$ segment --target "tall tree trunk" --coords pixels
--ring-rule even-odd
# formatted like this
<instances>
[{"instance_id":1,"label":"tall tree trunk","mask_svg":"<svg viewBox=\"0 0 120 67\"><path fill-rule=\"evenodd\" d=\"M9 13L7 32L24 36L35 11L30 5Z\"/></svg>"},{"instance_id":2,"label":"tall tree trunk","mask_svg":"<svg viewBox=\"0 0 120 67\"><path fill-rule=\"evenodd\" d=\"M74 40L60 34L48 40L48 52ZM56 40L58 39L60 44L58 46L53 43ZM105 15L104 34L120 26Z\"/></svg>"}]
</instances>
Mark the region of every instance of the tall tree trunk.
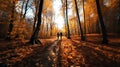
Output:
<instances>
[{"instance_id":1,"label":"tall tree trunk","mask_svg":"<svg viewBox=\"0 0 120 67\"><path fill-rule=\"evenodd\" d=\"M30 43L33 44L41 44L40 40L39 40L38 36L40 29L41 24L42 14L43 4L44 0L41 0L39 4L38 19L38 21L37 26L30 40Z\"/></svg>"},{"instance_id":2,"label":"tall tree trunk","mask_svg":"<svg viewBox=\"0 0 120 67\"><path fill-rule=\"evenodd\" d=\"M84 41L85 41L85 37L83 33L83 31L81 25L80 18L78 10L77 2L78 1L74 0L75 2L75 4L76 8L75 6L76 10L76 14L78 18L79 27L80 27L81 36L81 40Z\"/></svg>"},{"instance_id":3,"label":"tall tree trunk","mask_svg":"<svg viewBox=\"0 0 120 67\"><path fill-rule=\"evenodd\" d=\"M13 1L11 12L12 16L11 14L11 18L8 31L7 38L6 37L7 40L11 39L11 33L13 29L14 16L15 10L15 1Z\"/></svg>"},{"instance_id":4,"label":"tall tree trunk","mask_svg":"<svg viewBox=\"0 0 120 67\"><path fill-rule=\"evenodd\" d=\"M83 8L84 20L84 36L85 34L84 38L86 39L86 21L85 10L85 6L84 8L85 4L84 6L84 0L83 1Z\"/></svg>"},{"instance_id":5,"label":"tall tree trunk","mask_svg":"<svg viewBox=\"0 0 120 67\"><path fill-rule=\"evenodd\" d=\"M51 36L54 34L52 33L53 29L52 24L50 24L50 30L51 28L50 35Z\"/></svg>"},{"instance_id":6,"label":"tall tree trunk","mask_svg":"<svg viewBox=\"0 0 120 67\"><path fill-rule=\"evenodd\" d=\"M71 38L70 35L70 30L68 22L68 7L67 0L66 1L66 18L67 30L67 38L70 39Z\"/></svg>"},{"instance_id":7,"label":"tall tree trunk","mask_svg":"<svg viewBox=\"0 0 120 67\"><path fill-rule=\"evenodd\" d=\"M52 33L53 29L53 14L51 17L50 30L51 28L50 35L51 36L54 34Z\"/></svg>"},{"instance_id":8,"label":"tall tree trunk","mask_svg":"<svg viewBox=\"0 0 120 67\"><path fill-rule=\"evenodd\" d=\"M103 38L102 43L104 44L108 44L107 34L106 27L103 20L101 9L100 5L99 0L96 0L97 10L99 19L101 26L102 34Z\"/></svg>"},{"instance_id":9,"label":"tall tree trunk","mask_svg":"<svg viewBox=\"0 0 120 67\"><path fill-rule=\"evenodd\" d=\"M49 35L49 30L47 29L49 29L48 25L49 26L47 22L46 24L46 37L50 36Z\"/></svg>"}]
</instances>

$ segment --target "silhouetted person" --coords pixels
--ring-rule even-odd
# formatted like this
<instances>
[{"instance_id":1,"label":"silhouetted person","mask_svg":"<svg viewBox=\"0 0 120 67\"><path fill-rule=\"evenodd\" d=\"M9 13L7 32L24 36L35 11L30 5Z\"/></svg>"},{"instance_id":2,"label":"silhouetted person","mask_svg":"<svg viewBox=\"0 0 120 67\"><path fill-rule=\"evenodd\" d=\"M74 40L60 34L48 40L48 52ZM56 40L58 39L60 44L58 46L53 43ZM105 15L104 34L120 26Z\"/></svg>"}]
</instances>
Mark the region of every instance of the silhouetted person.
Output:
<instances>
[{"instance_id":1,"label":"silhouetted person","mask_svg":"<svg viewBox=\"0 0 120 67\"><path fill-rule=\"evenodd\" d=\"M60 32L60 39L62 39L62 32Z\"/></svg>"},{"instance_id":2,"label":"silhouetted person","mask_svg":"<svg viewBox=\"0 0 120 67\"><path fill-rule=\"evenodd\" d=\"M57 34L57 39L59 39L59 31Z\"/></svg>"}]
</instances>

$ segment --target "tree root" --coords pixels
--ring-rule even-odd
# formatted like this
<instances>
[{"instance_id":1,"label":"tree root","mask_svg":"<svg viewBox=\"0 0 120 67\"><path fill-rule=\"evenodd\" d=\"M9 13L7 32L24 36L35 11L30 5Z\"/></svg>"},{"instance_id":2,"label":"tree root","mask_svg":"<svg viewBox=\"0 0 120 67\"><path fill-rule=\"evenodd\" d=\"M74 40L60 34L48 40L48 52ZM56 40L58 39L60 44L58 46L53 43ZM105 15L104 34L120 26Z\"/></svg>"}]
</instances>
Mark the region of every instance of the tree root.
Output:
<instances>
[{"instance_id":1,"label":"tree root","mask_svg":"<svg viewBox=\"0 0 120 67\"><path fill-rule=\"evenodd\" d=\"M35 44L42 45L41 41L38 39L31 39L29 43L33 45Z\"/></svg>"}]
</instances>

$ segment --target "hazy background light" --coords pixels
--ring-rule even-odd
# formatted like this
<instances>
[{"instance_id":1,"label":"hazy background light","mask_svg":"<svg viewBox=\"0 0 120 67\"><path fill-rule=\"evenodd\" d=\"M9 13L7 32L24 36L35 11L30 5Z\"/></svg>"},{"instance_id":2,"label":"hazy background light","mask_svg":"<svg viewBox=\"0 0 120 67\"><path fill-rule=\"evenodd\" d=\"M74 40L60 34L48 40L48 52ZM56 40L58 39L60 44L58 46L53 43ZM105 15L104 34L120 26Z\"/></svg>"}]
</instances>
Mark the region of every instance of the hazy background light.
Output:
<instances>
[{"instance_id":1,"label":"hazy background light","mask_svg":"<svg viewBox=\"0 0 120 67\"><path fill-rule=\"evenodd\" d=\"M55 22L56 26L58 29L63 30L64 28L63 27L64 27L65 22L64 22L64 19L61 13L62 13L61 7L62 7L62 3L61 3L61 0L55 0L53 1L53 8L54 10L53 10L54 12L53 12L55 15L54 16L55 16L55 18L53 22ZM34 12L33 12L33 9L36 10L34 9L35 7L33 6L30 8L29 6L27 11L27 9L26 18L34 18ZM81 6L80 10L79 10L80 19L82 23L84 20L83 19L85 18L83 17L83 10ZM74 16L72 15L73 13L72 13L72 9L70 8L68 9L68 19L70 19L70 16ZM20 5L20 7L22 7L22 1L19 1L17 5ZM20 13L21 12L21 9L16 8L16 11ZM25 5L24 5L23 14L25 10ZM29 5L32 3L32 0L29 2ZM70 6L72 7L70 4L68 7L70 7ZM33 8L31 9L31 8Z\"/></svg>"},{"instance_id":2,"label":"hazy background light","mask_svg":"<svg viewBox=\"0 0 120 67\"><path fill-rule=\"evenodd\" d=\"M63 29L64 25L64 21L63 17L61 13L61 10L60 9L62 5L61 0L54 0L53 6L55 14L55 21L56 25L58 28L59 29Z\"/></svg>"}]
</instances>

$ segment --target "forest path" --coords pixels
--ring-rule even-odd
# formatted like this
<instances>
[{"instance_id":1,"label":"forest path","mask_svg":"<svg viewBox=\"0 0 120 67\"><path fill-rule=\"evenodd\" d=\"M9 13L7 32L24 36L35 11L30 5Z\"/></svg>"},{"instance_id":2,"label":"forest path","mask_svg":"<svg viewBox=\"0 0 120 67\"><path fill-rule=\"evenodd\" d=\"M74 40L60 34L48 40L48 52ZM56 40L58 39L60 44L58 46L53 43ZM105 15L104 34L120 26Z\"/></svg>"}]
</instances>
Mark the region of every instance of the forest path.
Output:
<instances>
[{"instance_id":1,"label":"forest path","mask_svg":"<svg viewBox=\"0 0 120 67\"><path fill-rule=\"evenodd\" d=\"M71 37L71 39L67 39L64 35L62 38L62 40L56 40L57 37L49 39L41 39L42 43L44 44L43 46L35 45L28 45L21 47L17 47L19 48L12 49L5 51L1 51L0 54L0 63L7 64L9 66L14 67L18 66L16 67L120 67L120 47L112 47L108 45L98 44L93 43L89 42L86 42L80 41L79 37Z\"/></svg>"},{"instance_id":2,"label":"forest path","mask_svg":"<svg viewBox=\"0 0 120 67\"><path fill-rule=\"evenodd\" d=\"M59 39L60 40L55 40L55 42L51 45L49 46L45 49L44 50L42 53L43 53L42 56L41 63L43 67L58 67L59 65L58 61L59 63L58 59L61 60L58 58L59 56L60 51L59 53L60 48L59 50L61 44L61 40Z\"/></svg>"}]
</instances>

